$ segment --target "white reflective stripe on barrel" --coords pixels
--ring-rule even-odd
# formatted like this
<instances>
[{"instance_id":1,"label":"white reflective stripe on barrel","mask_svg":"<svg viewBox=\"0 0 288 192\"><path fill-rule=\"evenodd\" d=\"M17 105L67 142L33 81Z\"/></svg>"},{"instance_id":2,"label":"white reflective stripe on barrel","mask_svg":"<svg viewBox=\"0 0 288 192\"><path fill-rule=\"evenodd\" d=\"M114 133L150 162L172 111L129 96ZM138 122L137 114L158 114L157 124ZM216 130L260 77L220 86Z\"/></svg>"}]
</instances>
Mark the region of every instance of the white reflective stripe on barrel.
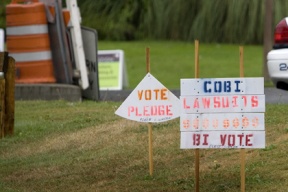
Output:
<instances>
[{"instance_id":1,"label":"white reflective stripe on barrel","mask_svg":"<svg viewBox=\"0 0 288 192\"><path fill-rule=\"evenodd\" d=\"M8 27L6 28L7 32L7 35L29 35L40 34L44 34L48 33L48 28L47 24L42 24L44 25L36 25L22 26Z\"/></svg>"},{"instance_id":2,"label":"white reflective stripe on barrel","mask_svg":"<svg viewBox=\"0 0 288 192\"><path fill-rule=\"evenodd\" d=\"M51 60L52 58L51 51L41 51L37 52L33 52L17 53L9 53L10 56L14 58L16 62L25 62L34 61Z\"/></svg>"}]
</instances>

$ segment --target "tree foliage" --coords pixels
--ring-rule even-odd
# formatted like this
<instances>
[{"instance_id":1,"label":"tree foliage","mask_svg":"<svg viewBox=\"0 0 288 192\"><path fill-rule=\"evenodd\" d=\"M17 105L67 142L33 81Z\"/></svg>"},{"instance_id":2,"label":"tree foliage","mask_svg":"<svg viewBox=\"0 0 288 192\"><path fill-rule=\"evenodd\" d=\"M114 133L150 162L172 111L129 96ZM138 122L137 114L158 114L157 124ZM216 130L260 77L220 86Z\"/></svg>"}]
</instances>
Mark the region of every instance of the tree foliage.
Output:
<instances>
[{"instance_id":1,"label":"tree foliage","mask_svg":"<svg viewBox=\"0 0 288 192\"><path fill-rule=\"evenodd\" d=\"M203 42L247 43L252 44L259 44L263 42L264 19L265 9L263 0L174 0L163 0L159 1L147 0L125 0L121 1L105 0L100 0L96 1L90 0L79 1L79 5L83 16L83 23L87 26L95 28L99 33L100 39L125 40L141 39L145 38L154 39L173 40L190 41L197 39ZM284 0L274 0L274 23L277 24L280 20L288 15L288 2Z\"/></svg>"},{"instance_id":2,"label":"tree foliage","mask_svg":"<svg viewBox=\"0 0 288 192\"><path fill-rule=\"evenodd\" d=\"M206 42L258 44L262 43L264 26L265 4L264 0L167 0L123 0L119 1L111 0L78 0L78 4L81 12L82 20L82 25L96 29L100 39L117 40L143 40L141 39L192 41L197 38L202 42ZM282 19L288 15L288 0L274 0L274 26ZM1 0L0 5L0 28L5 27L5 5L9 0Z\"/></svg>"}]
</instances>

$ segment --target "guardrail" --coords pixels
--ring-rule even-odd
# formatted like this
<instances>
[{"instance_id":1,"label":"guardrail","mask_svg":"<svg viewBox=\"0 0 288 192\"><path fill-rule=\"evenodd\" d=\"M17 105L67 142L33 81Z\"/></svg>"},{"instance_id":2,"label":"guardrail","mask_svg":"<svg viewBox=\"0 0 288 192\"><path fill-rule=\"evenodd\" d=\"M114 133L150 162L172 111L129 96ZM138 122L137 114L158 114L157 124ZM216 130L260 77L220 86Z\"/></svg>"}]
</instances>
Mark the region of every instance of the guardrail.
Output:
<instances>
[{"instance_id":1,"label":"guardrail","mask_svg":"<svg viewBox=\"0 0 288 192\"><path fill-rule=\"evenodd\" d=\"M14 131L14 122L15 102L15 61L12 57L8 56L8 52L0 52L0 138L2 138L7 135L13 135Z\"/></svg>"}]
</instances>

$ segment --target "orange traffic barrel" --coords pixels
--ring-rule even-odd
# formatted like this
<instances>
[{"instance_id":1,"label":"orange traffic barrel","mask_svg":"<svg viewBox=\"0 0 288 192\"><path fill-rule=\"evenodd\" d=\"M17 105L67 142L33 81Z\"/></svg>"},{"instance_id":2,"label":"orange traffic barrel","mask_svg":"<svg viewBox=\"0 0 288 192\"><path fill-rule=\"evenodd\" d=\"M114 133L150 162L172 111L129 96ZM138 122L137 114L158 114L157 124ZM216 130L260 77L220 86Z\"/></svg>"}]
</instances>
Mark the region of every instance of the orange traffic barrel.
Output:
<instances>
[{"instance_id":1,"label":"orange traffic barrel","mask_svg":"<svg viewBox=\"0 0 288 192\"><path fill-rule=\"evenodd\" d=\"M19 1L15 0L6 6L7 48L9 55L15 59L16 67L16 77L15 79L16 83L54 83L56 80L54 73L48 27L45 9L45 6L42 2L34 1L27 3L18 4Z\"/></svg>"},{"instance_id":2,"label":"orange traffic barrel","mask_svg":"<svg viewBox=\"0 0 288 192\"><path fill-rule=\"evenodd\" d=\"M70 20L70 11L67 9L62 9L63 19L64 17L64 21L66 28L69 24Z\"/></svg>"}]
</instances>

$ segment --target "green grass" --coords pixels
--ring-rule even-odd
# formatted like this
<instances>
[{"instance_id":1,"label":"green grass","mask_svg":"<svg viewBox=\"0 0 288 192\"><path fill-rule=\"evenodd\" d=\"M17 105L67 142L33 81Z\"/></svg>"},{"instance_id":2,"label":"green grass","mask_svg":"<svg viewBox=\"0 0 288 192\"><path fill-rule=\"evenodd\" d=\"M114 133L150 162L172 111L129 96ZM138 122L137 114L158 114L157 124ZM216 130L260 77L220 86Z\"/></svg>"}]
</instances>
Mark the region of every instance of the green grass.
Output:
<instances>
[{"instance_id":1,"label":"green grass","mask_svg":"<svg viewBox=\"0 0 288 192\"><path fill-rule=\"evenodd\" d=\"M150 47L150 72L165 86L170 89L180 89L180 78L194 78L195 76L194 67L195 69L194 54L195 56L194 42L189 42L185 43L181 42L166 41L162 42L149 41L133 42L114 42L100 41L98 44L98 50L109 50L120 49L124 50L129 83L129 88L133 90L146 74L146 47ZM199 41L199 64L200 78L239 77L240 73L239 60L239 45L203 44ZM263 50L262 46L246 45L248 46L244 46L244 73L245 77L262 77L263 57Z\"/></svg>"},{"instance_id":2,"label":"green grass","mask_svg":"<svg viewBox=\"0 0 288 192\"><path fill-rule=\"evenodd\" d=\"M74 103L63 101L16 101L15 132L13 136L6 137L0 141L0 191L40 191L148 191L194 191L194 150L180 150L180 144L179 119L174 120L159 124L153 124L153 152L154 172L153 176L149 176L148 143L148 129L146 124L128 121L113 114L121 102L102 102L84 101L80 103ZM256 149L246 150L246 191L284 191L288 188L287 172L288 168L287 161L288 160L286 147L288 143L287 129L288 125L285 116L288 109L288 105L275 105L267 104L265 118L266 130L266 149ZM202 149L200 153L200 191L240 191L240 150L223 149L219 150Z\"/></svg>"},{"instance_id":3,"label":"green grass","mask_svg":"<svg viewBox=\"0 0 288 192\"><path fill-rule=\"evenodd\" d=\"M179 118L165 123L153 124L153 154L154 172L153 176L149 176L148 133L147 124L127 120L115 115L115 110L120 106L122 102L97 102L84 100L82 103L61 101L16 101L15 116L15 130L13 136L8 136L0 140L0 191L7 192L78 191L89 192L147 191L152 192L165 191L194 191L194 183L195 179L194 170L194 150L180 150L180 127ZM266 149L254 149L246 150L246 191L252 192L265 191L286 191L288 186L288 167L287 163L288 125L286 119L288 105L277 105L267 104L265 113ZM99 42L99 49L124 49L130 84L132 90L146 74L145 49L148 45L151 50L151 73L168 88L179 88L180 78L194 78L194 47L193 43L168 42ZM240 191L240 150L220 149L202 149L200 153L200 191L229 192ZM226 45L200 45L200 77L239 77L239 61L238 46ZM261 77L262 65L262 48L258 46L244 46L245 76Z\"/></svg>"}]
</instances>

